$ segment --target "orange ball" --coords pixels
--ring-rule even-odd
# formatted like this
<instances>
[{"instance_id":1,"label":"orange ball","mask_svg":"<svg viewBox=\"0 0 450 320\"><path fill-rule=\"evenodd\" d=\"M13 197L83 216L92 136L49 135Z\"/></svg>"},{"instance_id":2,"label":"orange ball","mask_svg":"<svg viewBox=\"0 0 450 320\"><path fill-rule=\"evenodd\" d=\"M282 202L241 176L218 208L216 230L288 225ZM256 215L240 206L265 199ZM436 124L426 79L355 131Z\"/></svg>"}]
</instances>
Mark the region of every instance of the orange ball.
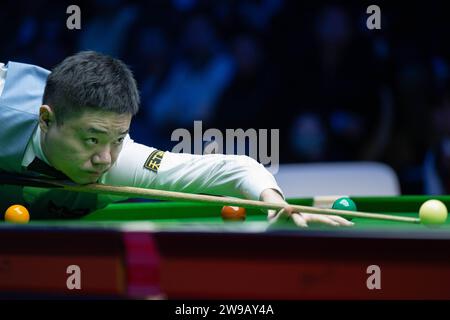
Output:
<instances>
[{"instance_id":1,"label":"orange ball","mask_svg":"<svg viewBox=\"0 0 450 320\"><path fill-rule=\"evenodd\" d=\"M221 213L223 220L234 221L241 221L245 220L246 216L246 209L241 207L229 206L224 206L221 211Z\"/></svg>"},{"instance_id":2,"label":"orange ball","mask_svg":"<svg viewBox=\"0 0 450 320\"><path fill-rule=\"evenodd\" d=\"M5 215L4 217L5 221L13 223L28 223L30 219L30 216L28 211L25 206L19 205L12 205L6 210Z\"/></svg>"}]
</instances>

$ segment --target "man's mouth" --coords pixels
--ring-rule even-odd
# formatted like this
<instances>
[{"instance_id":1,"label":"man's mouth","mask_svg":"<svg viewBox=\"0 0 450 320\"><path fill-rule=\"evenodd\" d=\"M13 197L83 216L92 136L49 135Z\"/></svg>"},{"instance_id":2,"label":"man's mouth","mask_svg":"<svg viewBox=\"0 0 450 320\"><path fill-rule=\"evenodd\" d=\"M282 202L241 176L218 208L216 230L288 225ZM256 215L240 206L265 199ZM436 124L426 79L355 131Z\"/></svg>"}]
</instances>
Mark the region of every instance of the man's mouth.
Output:
<instances>
[{"instance_id":1,"label":"man's mouth","mask_svg":"<svg viewBox=\"0 0 450 320\"><path fill-rule=\"evenodd\" d=\"M88 174L92 176L99 176L104 172L100 171L87 171Z\"/></svg>"}]
</instances>

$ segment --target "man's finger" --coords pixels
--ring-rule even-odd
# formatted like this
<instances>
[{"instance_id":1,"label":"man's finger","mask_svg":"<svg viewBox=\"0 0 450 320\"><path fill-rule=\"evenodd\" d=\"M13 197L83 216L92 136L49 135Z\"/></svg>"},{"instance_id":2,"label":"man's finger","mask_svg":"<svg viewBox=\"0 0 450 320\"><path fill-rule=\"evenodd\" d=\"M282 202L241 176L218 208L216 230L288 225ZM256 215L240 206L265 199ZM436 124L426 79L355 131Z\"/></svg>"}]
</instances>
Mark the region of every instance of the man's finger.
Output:
<instances>
[{"instance_id":1,"label":"man's finger","mask_svg":"<svg viewBox=\"0 0 450 320\"><path fill-rule=\"evenodd\" d=\"M281 210L280 210L278 214L280 218L288 220L291 217L292 213L293 210L289 207L287 207L285 208Z\"/></svg>"},{"instance_id":2,"label":"man's finger","mask_svg":"<svg viewBox=\"0 0 450 320\"><path fill-rule=\"evenodd\" d=\"M275 219L277 215L278 211L277 213L277 210L273 210L272 209L268 210L268 219L271 220Z\"/></svg>"},{"instance_id":3,"label":"man's finger","mask_svg":"<svg viewBox=\"0 0 450 320\"><path fill-rule=\"evenodd\" d=\"M271 210L269 210L269 215L268 214L269 219L272 223L279 222L283 222L288 221L291 215L291 213L290 213L284 209L283 209L279 211L278 212L274 210L273 211L275 211L275 214L272 213L274 212L270 212Z\"/></svg>"},{"instance_id":4,"label":"man's finger","mask_svg":"<svg viewBox=\"0 0 450 320\"><path fill-rule=\"evenodd\" d=\"M295 213L291 215L291 217L294 222L297 226L304 227L308 227L308 225L306 221L302 215L302 214Z\"/></svg>"},{"instance_id":5,"label":"man's finger","mask_svg":"<svg viewBox=\"0 0 450 320\"><path fill-rule=\"evenodd\" d=\"M323 215L311 214L303 214L305 220L308 224L311 223L319 223L332 226L338 226L340 225L339 222L335 221L331 219L327 216Z\"/></svg>"},{"instance_id":6,"label":"man's finger","mask_svg":"<svg viewBox=\"0 0 450 320\"><path fill-rule=\"evenodd\" d=\"M339 216L329 215L328 217L333 220L337 222L341 225L346 226L353 226L354 224L354 223L344 218Z\"/></svg>"}]
</instances>

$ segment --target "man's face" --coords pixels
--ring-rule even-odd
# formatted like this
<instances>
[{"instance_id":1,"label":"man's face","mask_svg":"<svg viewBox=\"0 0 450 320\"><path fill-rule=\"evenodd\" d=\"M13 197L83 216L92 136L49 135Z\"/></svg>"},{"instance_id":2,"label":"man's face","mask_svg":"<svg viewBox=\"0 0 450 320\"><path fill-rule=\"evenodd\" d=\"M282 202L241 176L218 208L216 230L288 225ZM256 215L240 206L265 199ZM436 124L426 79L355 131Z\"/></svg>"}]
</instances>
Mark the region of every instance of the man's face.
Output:
<instances>
[{"instance_id":1,"label":"man's face","mask_svg":"<svg viewBox=\"0 0 450 320\"><path fill-rule=\"evenodd\" d=\"M115 162L121 150L124 137L128 133L132 116L129 114L118 114L113 112L109 112L89 110L84 111L81 115L70 117L64 120L63 124L57 125L54 120L54 116L49 106L41 106L40 124L42 131L41 145L45 155L52 166L65 174L76 183L83 184L96 182L102 174L110 168ZM48 125L45 121L45 112L48 112L47 116L52 119ZM41 108L50 109L46 111Z\"/></svg>"}]
</instances>

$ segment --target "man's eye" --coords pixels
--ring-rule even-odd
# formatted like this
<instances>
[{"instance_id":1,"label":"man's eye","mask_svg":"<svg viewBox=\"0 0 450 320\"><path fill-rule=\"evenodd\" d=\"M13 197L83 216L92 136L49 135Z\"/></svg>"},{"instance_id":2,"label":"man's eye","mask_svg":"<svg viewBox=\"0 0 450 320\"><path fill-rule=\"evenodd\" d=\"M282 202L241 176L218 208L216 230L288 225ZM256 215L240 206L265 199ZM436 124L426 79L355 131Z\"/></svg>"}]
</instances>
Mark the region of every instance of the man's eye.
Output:
<instances>
[{"instance_id":1,"label":"man's eye","mask_svg":"<svg viewBox=\"0 0 450 320\"><path fill-rule=\"evenodd\" d=\"M124 137L119 138L116 142L116 144L120 144L124 141Z\"/></svg>"},{"instance_id":2,"label":"man's eye","mask_svg":"<svg viewBox=\"0 0 450 320\"><path fill-rule=\"evenodd\" d=\"M85 140L88 145L94 145L98 144L98 139L96 138L89 138Z\"/></svg>"}]
</instances>

